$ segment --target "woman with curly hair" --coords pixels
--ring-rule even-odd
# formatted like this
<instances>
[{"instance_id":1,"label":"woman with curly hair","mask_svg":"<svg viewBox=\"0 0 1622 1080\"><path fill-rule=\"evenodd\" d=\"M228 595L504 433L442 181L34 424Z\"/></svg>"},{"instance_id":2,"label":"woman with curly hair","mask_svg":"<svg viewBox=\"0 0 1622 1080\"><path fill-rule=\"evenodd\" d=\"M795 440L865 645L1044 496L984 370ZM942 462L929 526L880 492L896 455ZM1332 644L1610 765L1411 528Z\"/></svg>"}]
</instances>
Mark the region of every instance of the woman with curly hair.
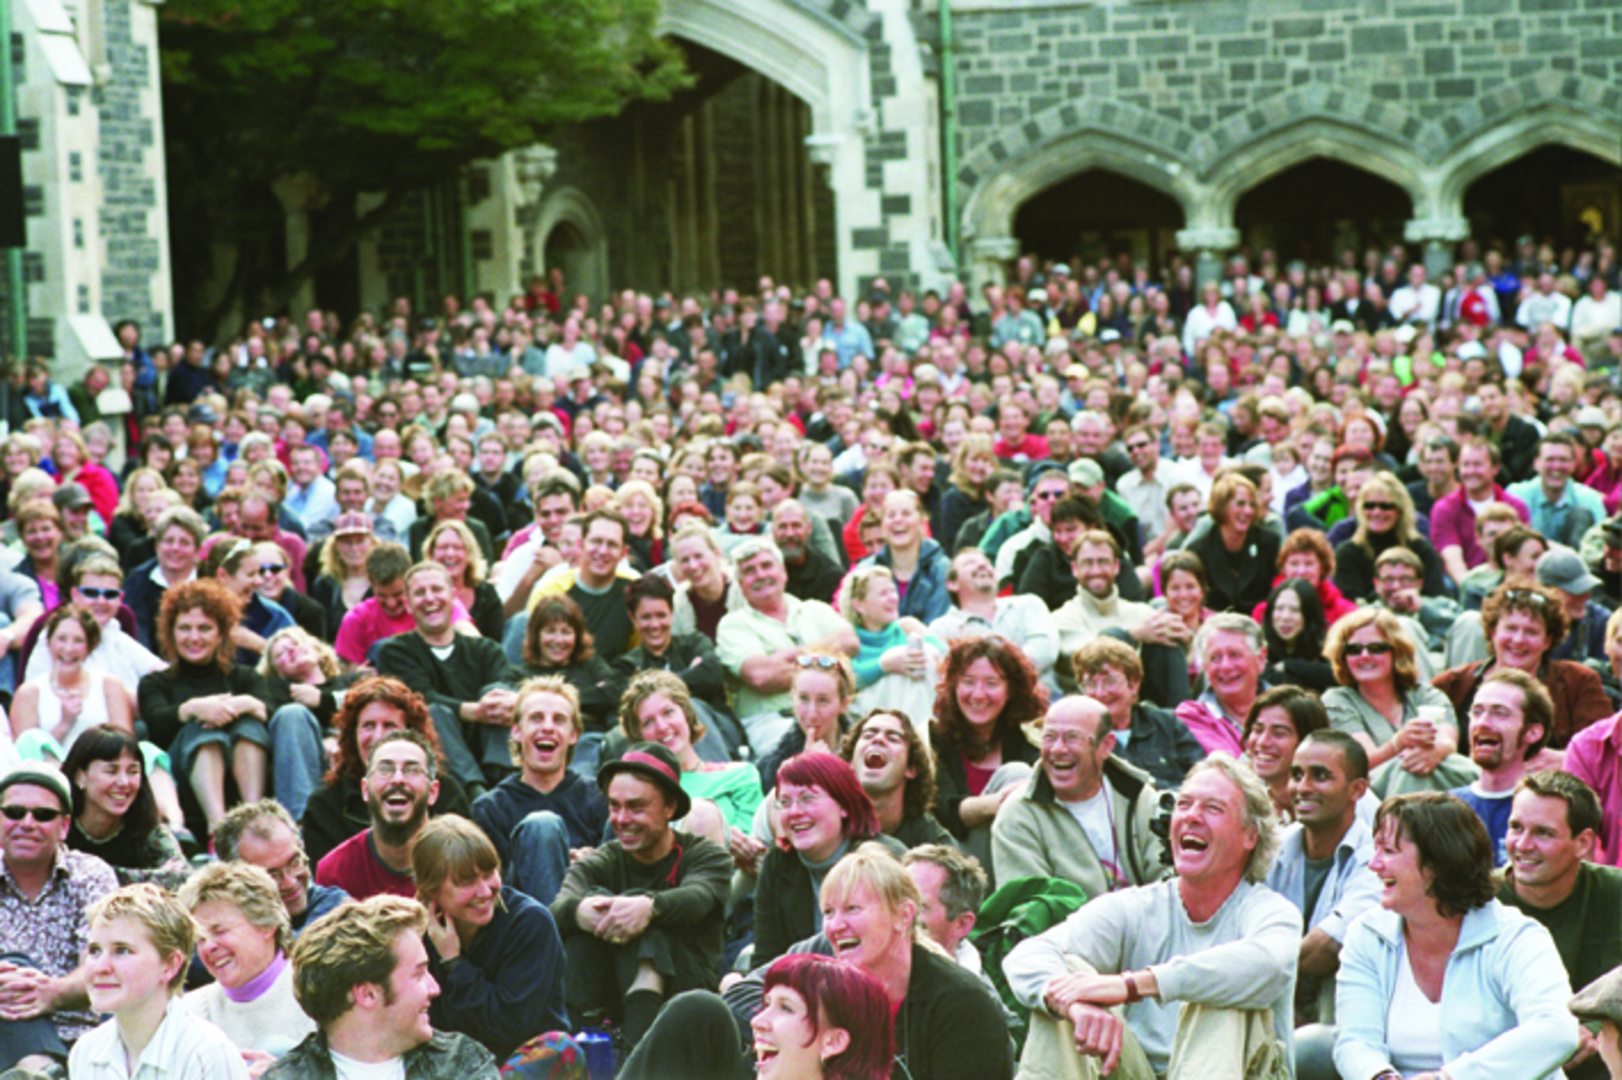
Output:
<instances>
[{"instance_id":1,"label":"woman with curly hair","mask_svg":"<svg viewBox=\"0 0 1622 1080\"><path fill-rule=\"evenodd\" d=\"M1021 728L1045 714L1049 698L1028 658L1016 645L996 635L955 642L947 655L937 693L930 739L937 763L936 818L985 867L991 866L990 828L998 810L1011 793L1023 785L1040 755Z\"/></svg>"},{"instance_id":2,"label":"woman with curly hair","mask_svg":"<svg viewBox=\"0 0 1622 1080\"><path fill-rule=\"evenodd\" d=\"M1461 739L1457 718L1446 694L1420 678L1415 644L1395 615L1381 608L1364 607L1332 628L1323 651L1340 685L1323 693L1322 700L1333 727L1355 737L1369 754L1371 789L1381 796L1421 790L1448 790L1473 781L1480 773L1474 764L1457 752Z\"/></svg>"},{"instance_id":3,"label":"woman with curly hair","mask_svg":"<svg viewBox=\"0 0 1622 1080\"><path fill-rule=\"evenodd\" d=\"M1555 703L1554 722L1547 734L1547 748L1562 751L1574 733L1614 713L1599 675L1581 662L1549 659L1551 651L1564 640L1570 625L1560 595L1547 587L1511 582L1501 586L1488 596L1481 611L1489 658L1446 670L1435 678L1434 685L1452 701L1456 714L1467 722L1475 696L1486 675L1497 667L1511 667L1525 672L1544 685ZM1529 770L1558 767L1562 756L1544 751L1528 761ZM1468 745L1468 727L1463 734Z\"/></svg>"},{"instance_id":4,"label":"woman with curly hair","mask_svg":"<svg viewBox=\"0 0 1622 1080\"><path fill-rule=\"evenodd\" d=\"M137 687L138 713L146 724L152 741L170 754L176 776L187 776L211 831L226 813L226 784L228 772L243 802L257 801L265 795L269 735L265 682L254 669L233 663L233 633L240 617L241 603L222 583L199 578L167 590L157 619L156 638L170 667L143 677Z\"/></svg>"},{"instance_id":5,"label":"woman with curly hair","mask_svg":"<svg viewBox=\"0 0 1622 1080\"><path fill-rule=\"evenodd\" d=\"M337 746L322 786L310 795L301 824L307 857L312 866L345 840L370 826L370 817L360 785L372 747L390 731L411 729L421 734L437 748L439 739L423 698L397 678L372 675L357 682L345 694L333 723ZM471 818L470 801L463 787L444 765L440 753L439 796L429 808L430 815L457 814Z\"/></svg>"},{"instance_id":6,"label":"woman with curly hair","mask_svg":"<svg viewBox=\"0 0 1622 1080\"><path fill-rule=\"evenodd\" d=\"M531 611L525 634L524 655L526 676L558 675L575 687L580 696L580 707L588 738L595 735L597 743L610 727L625 683L606 662L595 653L593 635L588 631L583 613L575 601L564 593L542 598ZM581 749L577 749L577 760L582 760Z\"/></svg>"}]
</instances>

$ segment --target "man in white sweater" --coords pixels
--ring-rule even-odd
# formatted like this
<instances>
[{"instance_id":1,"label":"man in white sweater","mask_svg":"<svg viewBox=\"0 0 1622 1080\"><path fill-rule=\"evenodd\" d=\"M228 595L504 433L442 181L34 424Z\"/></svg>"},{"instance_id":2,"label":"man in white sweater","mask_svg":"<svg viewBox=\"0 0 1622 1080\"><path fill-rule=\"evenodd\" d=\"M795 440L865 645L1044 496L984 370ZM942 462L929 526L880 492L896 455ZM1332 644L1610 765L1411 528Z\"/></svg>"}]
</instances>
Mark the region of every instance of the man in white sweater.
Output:
<instances>
[{"instance_id":1,"label":"man in white sweater","mask_svg":"<svg viewBox=\"0 0 1622 1080\"><path fill-rule=\"evenodd\" d=\"M1169 831L1176 877L1157 884L1117 891L1091 900L1059 926L1014 948L1003 967L1016 998L1034 1011L1021 1069L1022 1075L1135 1078L1165 1074L1184 1047L1208 1060L1214 1055L1235 1055L1235 1072L1256 1053L1267 1053L1286 1071L1292 1054L1293 994L1301 931L1301 912L1262 884L1279 845L1279 829L1266 789L1248 766L1219 751L1193 768L1179 792Z\"/></svg>"}]
</instances>

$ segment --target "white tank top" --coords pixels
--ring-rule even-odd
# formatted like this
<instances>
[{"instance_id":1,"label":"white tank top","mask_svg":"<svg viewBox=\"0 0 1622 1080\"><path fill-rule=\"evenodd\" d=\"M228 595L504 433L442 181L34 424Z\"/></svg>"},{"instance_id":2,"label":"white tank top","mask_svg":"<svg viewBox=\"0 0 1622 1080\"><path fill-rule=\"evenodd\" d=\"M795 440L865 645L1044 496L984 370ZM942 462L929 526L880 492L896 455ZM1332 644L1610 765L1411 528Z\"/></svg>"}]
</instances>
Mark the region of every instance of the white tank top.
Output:
<instances>
[{"instance_id":1,"label":"white tank top","mask_svg":"<svg viewBox=\"0 0 1622 1080\"><path fill-rule=\"evenodd\" d=\"M64 754L69 751L80 734L92 727L110 722L103 675L85 668L89 681L83 707L74 725L60 741ZM47 732L54 732L63 720L62 703L48 675L39 681L40 695L38 710L40 728Z\"/></svg>"}]
</instances>

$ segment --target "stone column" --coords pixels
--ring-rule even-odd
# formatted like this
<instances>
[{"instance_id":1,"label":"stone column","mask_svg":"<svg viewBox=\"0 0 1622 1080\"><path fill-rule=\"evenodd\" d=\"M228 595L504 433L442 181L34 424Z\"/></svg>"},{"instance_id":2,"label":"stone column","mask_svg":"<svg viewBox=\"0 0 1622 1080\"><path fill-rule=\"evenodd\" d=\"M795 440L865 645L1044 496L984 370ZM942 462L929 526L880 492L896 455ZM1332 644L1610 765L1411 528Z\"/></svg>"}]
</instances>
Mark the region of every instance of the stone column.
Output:
<instances>
[{"instance_id":1,"label":"stone column","mask_svg":"<svg viewBox=\"0 0 1622 1080\"><path fill-rule=\"evenodd\" d=\"M1454 263L1454 245L1470 236L1470 226L1468 220L1462 217L1425 217L1412 219L1405 224L1404 237L1407 242L1423 244L1423 260L1430 282L1437 282L1445 271L1451 270Z\"/></svg>"},{"instance_id":2,"label":"stone column","mask_svg":"<svg viewBox=\"0 0 1622 1080\"><path fill-rule=\"evenodd\" d=\"M1196 284L1200 285L1221 279L1224 261L1228 253L1239 245L1240 237L1237 229L1230 227L1206 227L1202 228L1188 228L1177 231L1175 240L1180 251L1193 256Z\"/></svg>"},{"instance_id":3,"label":"stone column","mask_svg":"<svg viewBox=\"0 0 1622 1080\"><path fill-rule=\"evenodd\" d=\"M972 241L969 246L971 289L975 294L989 284L1004 285L1007 276L1006 269L1009 262L1018 257L1020 249L1017 239L1010 237L984 237Z\"/></svg>"}]
</instances>

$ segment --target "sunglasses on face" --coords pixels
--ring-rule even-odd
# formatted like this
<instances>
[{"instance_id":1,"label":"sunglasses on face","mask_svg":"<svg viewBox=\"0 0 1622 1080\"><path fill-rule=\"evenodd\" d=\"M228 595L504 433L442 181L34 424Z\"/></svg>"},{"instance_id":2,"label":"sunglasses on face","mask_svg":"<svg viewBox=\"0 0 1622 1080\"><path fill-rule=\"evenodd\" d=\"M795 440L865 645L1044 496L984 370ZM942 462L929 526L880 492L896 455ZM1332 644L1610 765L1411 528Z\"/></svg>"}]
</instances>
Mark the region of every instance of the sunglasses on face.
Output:
<instances>
[{"instance_id":1,"label":"sunglasses on face","mask_svg":"<svg viewBox=\"0 0 1622 1080\"><path fill-rule=\"evenodd\" d=\"M283 572L288 568L286 564L264 564L259 567L258 573L262 576L269 576Z\"/></svg>"},{"instance_id":2,"label":"sunglasses on face","mask_svg":"<svg viewBox=\"0 0 1622 1080\"><path fill-rule=\"evenodd\" d=\"M114 600L121 598L124 590L116 588L91 588L81 587L77 590L88 600L99 600L103 599Z\"/></svg>"},{"instance_id":3,"label":"sunglasses on face","mask_svg":"<svg viewBox=\"0 0 1622 1080\"><path fill-rule=\"evenodd\" d=\"M57 809L11 805L0 808L0 812L8 821L19 822L30 815L38 824L49 824L54 822L63 815L63 810Z\"/></svg>"},{"instance_id":4,"label":"sunglasses on face","mask_svg":"<svg viewBox=\"0 0 1622 1080\"><path fill-rule=\"evenodd\" d=\"M1395 504L1386 502L1369 501L1364 503L1364 510L1370 512L1395 512L1399 509Z\"/></svg>"},{"instance_id":5,"label":"sunglasses on face","mask_svg":"<svg viewBox=\"0 0 1622 1080\"><path fill-rule=\"evenodd\" d=\"M1356 657L1364 655L1377 656L1386 655L1392 653L1392 647L1389 643L1381 642L1373 643L1352 643L1345 646L1345 653L1347 657Z\"/></svg>"}]
</instances>

